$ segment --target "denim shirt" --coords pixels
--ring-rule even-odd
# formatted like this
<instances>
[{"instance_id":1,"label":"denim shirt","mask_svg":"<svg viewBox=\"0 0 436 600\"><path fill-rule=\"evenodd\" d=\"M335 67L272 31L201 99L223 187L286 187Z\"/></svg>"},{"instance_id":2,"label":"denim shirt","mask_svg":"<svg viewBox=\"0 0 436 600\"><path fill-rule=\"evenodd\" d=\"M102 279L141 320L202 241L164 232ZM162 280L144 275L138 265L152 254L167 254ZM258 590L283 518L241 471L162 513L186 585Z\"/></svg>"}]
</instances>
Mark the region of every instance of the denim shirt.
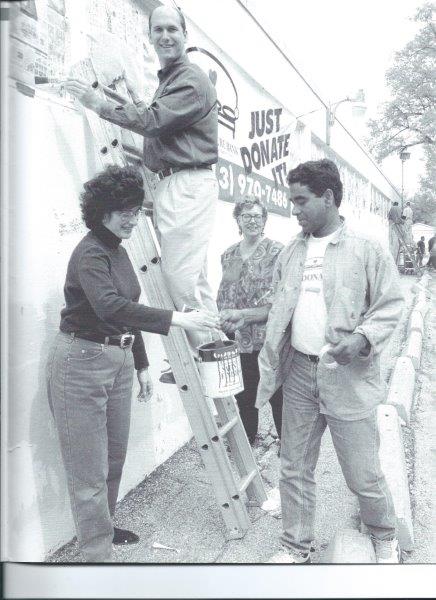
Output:
<instances>
[{"instance_id":1,"label":"denim shirt","mask_svg":"<svg viewBox=\"0 0 436 600\"><path fill-rule=\"evenodd\" d=\"M371 344L371 352L366 358L356 357L347 365L340 365L334 370L326 368L322 362L318 363L317 376L321 413L345 420L355 420L367 417L376 405L384 401L386 392L386 385L381 379L379 357L384 346L399 321L403 306L403 296L400 288L398 272L391 255L384 250L379 243L364 234L351 231L344 222L327 247L323 264L323 284L327 315L325 335L326 343L336 344L350 333L362 333ZM283 382L290 368L294 351L291 345L292 316L299 296L307 250L307 237L301 232L286 246L277 259L274 276L275 295L267 323L265 342L259 356L260 377L256 405L259 409Z\"/></svg>"}]
</instances>

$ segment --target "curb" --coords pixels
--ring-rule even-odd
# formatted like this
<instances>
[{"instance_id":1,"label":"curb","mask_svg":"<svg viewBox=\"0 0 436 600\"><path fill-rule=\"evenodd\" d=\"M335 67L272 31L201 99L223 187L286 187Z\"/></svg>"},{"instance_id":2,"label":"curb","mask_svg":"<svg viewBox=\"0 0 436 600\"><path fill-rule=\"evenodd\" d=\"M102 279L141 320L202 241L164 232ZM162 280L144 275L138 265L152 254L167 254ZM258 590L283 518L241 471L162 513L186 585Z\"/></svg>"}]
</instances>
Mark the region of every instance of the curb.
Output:
<instances>
[{"instance_id":1,"label":"curb","mask_svg":"<svg viewBox=\"0 0 436 600\"><path fill-rule=\"evenodd\" d=\"M362 564L375 563L376 561L374 548L369 535L362 533L355 529L348 528L340 530L336 533L333 539L328 546L320 563L353 564L360 563Z\"/></svg>"},{"instance_id":2,"label":"curb","mask_svg":"<svg viewBox=\"0 0 436 600\"><path fill-rule=\"evenodd\" d=\"M414 399L415 371L420 368L422 348L422 340L424 328L424 318L429 308L427 287L430 280L428 273L425 273L414 287L416 294L416 300L411 312L407 329L407 335L406 344L401 356L396 361L390 383L386 403L394 405L397 410L399 415L408 426L410 423L410 415ZM409 362L410 361L413 368L413 374Z\"/></svg>"},{"instance_id":3,"label":"curb","mask_svg":"<svg viewBox=\"0 0 436 600\"><path fill-rule=\"evenodd\" d=\"M377 407L377 419L380 437L379 457L382 470L393 499L397 521L397 536L402 550L411 551L414 545L414 536L410 502L410 495L402 437L401 424L410 425L410 418L414 397L416 374L421 362L422 342L424 327L424 319L429 308L427 287L431 277L426 272L414 287L416 296L407 327L407 336L406 345L401 357L397 358L391 378L386 403ZM361 522L361 532L368 532L365 524Z\"/></svg>"},{"instance_id":4,"label":"curb","mask_svg":"<svg viewBox=\"0 0 436 600\"><path fill-rule=\"evenodd\" d=\"M422 314L420 310L416 310L416 307L412 310L408 326L408 332L418 331L422 334L424 327L424 319Z\"/></svg>"},{"instance_id":5,"label":"curb","mask_svg":"<svg viewBox=\"0 0 436 600\"><path fill-rule=\"evenodd\" d=\"M401 427L396 408L388 404L377 407L377 419L380 437L379 459L382 471L384 475L393 500L397 519L397 536L402 550L411 551L414 545L414 539L409 490L405 458L402 439Z\"/></svg>"},{"instance_id":6,"label":"curb","mask_svg":"<svg viewBox=\"0 0 436 600\"><path fill-rule=\"evenodd\" d=\"M405 349L403 351L401 358L409 358L413 365L414 369L418 370L420 366L421 361L422 345L422 332L417 330L411 330ZM413 401L413 387L411 391L412 398L410 398L410 406ZM399 358L397 362L401 359Z\"/></svg>"},{"instance_id":7,"label":"curb","mask_svg":"<svg viewBox=\"0 0 436 600\"><path fill-rule=\"evenodd\" d=\"M422 316L424 318L429 309L429 305L428 298L427 294L423 291L422 291L417 294L417 301L413 311L419 312Z\"/></svg>"},{"instance_id":8,"label":"curb","mask_svg":"<svg viewBox=\"0 0 436 600\"><path fill-rule=\"evenodd\" d=\"M415 363L411 355L407 352L406 355L399 357L396 361L393 373L391 379L386 404L393 405L396 409L399 417L409 426L410 422L410 415L414 397L415 379ZM419 336L419 355L420 357L421 339L421 333L413 331Z\"/></svg>"}]
</instances>

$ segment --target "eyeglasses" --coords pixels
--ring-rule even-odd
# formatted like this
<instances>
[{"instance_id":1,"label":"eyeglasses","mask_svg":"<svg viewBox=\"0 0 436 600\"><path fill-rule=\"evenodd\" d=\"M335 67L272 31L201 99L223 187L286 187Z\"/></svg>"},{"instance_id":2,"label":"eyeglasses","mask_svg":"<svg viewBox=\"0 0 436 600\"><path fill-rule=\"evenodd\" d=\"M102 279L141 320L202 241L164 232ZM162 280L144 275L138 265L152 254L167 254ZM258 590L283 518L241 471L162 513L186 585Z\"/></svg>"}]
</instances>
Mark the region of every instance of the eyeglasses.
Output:
<instances>
[{"instance_id":1,"label":"eyeglasses","mask_svg":"<svg viewBox=\"0 0 436 600\"><path fill-rule=\"evenodd\" d=\"M263 216L258 214L252 214L245 213L240 215L240 217L243 223L248 223L252 220L260 224L263 220Z\"/></svg>"},{"instance_id":2,"label":"eyeglasses","mask_svg":"<svg viewBox=\"0 0 436 600\"><path fill-rule=\"evenodd\" d=\"M127 222L134 218L136 219L140 217L139 216L141 212L141 208L139 208L134 210L130 210L116 211L120 218L123 222Z\"/></svg>"}]
</instances>

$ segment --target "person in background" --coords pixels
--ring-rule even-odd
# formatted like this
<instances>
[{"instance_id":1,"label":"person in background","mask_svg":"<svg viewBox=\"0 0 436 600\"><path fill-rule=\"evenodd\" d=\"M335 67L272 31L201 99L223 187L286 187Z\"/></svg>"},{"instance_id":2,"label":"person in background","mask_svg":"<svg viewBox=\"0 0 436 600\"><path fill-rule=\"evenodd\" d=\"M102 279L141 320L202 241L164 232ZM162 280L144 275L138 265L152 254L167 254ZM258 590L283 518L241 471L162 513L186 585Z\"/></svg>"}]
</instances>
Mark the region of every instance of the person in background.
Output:
<instances>
[{"instance_id":1,"label":"person in background","mask_svg":"<svg viewBox=\"0 0 436 600\"><path fill-rule=\"evenodd\" d=\"M296 564L310 563L310 550L314 536L316 487L314 475L319 455L322 435L328 425L346 484L358 497L361 517L371 534L378 563L394 563L400 561L400 551L396 533L396 517L394 504L378 459L379 437L377 422L377 406L385 401L386 387L380 373L380 354L401 316L403 302L398 273L391 255L366 234L351 231L339 213L343 190L338 168L330 159L305 162L289 172L287 178L293 210L302 230L283 250L277 260L274 278L275 292L268 318L264 345L259 355L260 380L256 406L260 408L281 384L283 388L280 489L283 530L281 538L282 548L269 562Z\"/></svg>"},{"instance_id":2,"label":"person in background","mask_svg":"<svg viewBox=\"0 0 436 600\"><path fill-rule=\"evenodd\" d=\"M144 197L143 182L140 174L131 167L108 166L105 170L86 183L81 198L82 216L89 231L75 248L69 261L64 288L65 306L61 311L60 330L51 349L47 364L47 380L48 400L58 434L66 475L79 548L86 562L105 562L110 560L112 544L136 543L140 538L133 532L112 526L120 482L128 444L133 374L136 368L140 389L138 399L145 401L151 397L152 385L148 369L149 364L140 330L167 335L171 326L180 327L188 331L209 329L218 326L218 315L203 311L187 313L152 308L139 303L140 286L128 255L120 242L130 237L137 221Z\"/></svg>"},{"instance_id":3,"label":"person in background","mask_svg":"<svg viewBox=\"0 0 436 600\"><path fill-rule=\"evenodd\" d=\"M180 9L168 6L158 6L151 11L149 19L149 39L158 57L161 68L158 72L159 85L150 104L145 103L131 81L126 82L135 102L119 106L101 99L89 83L73 78L66 82L65 89L77 98L84 106L97 113L100 117L144 136L143 160L147 168L156 173L160 181L157 185L154 202L154 221L159 233L162 272L176 308L181 311L185 307L217 311L214 294L207 280L207 250L213 227L218 197L218 184L211 167L218 161L218 114L216 90L208 76L196 65L190 62L185 50L187 34L185 18ZM194 354L197 346L210 341L210 333L193 331L188 335Z\"/></svg>"},{"instance_id":4,"label":"person in background","mask_svg":"<svg viewBox=\"0 0 436 600\"><path fill-rule=\"evenodd\" d=\"M421 236L420 240L417 243L417 263L419 267L421 267L425 253L425 237Z\"/></svg>"},{"instance_id":5,"label":"person in background","mask_svg":"<svg viewBox=\"0 0 436 600\"><path fill-rule=\"evenodd\" d=\"M248 197L236 204L233 213L243 239L228 248L221 256L222 278L218 291L217 304L220 311L221 325L224 332L230 335L234 334L239 346L244 386L244 390L235 395L243 425L250 443L254 445L258 431L258 410L255 406L257 387L259 380L258 355L263 343L265 334L265 324L271 304L272 278L275 262L284 245L263 236L268 213L265 207L255 198ZM270 398L274 422L279 439L281 434L282 392L280 387Z\"/></svg>"},{"instance_id":6,"label":"person in background","mask_svg":"<svg viewBox=\"0 0 436 600\"><path fill-rule=\"evenodd\" d=\"M436 270L436 236L432 236L428 241L428 246L429 256L426 267L431 267Z\"/></svg>"},{"instance_id":7,"label":"person in background","mask_svg":"<svg viewBox=\"0 0 436 600\"><path fill-rule=\"evenodd\" d=\"M410 226L412 225L413 221L413 211L410 205L410 202L406 202L406 205L404 209L402 214L406 217L406 221L410 222Z\"/></svg>"},{"instance_id":8,"label":"person in background","mask_svg":"<svg viewBox=\"0 0 436 600\"><path fill-rule=\"evenodd\" d=\"M401 210L399 206L397 201L394 201L388 213L389 229L389 244L390 250L395 261L397 260L399 249L399 243L398 234L396 230L396 226L402 226L401 214Z\"/></svg>"},{"instance_id":9,"label":"person in background","mask_svg":"<svg viewBox=\"0 0 436 600\"><path fill-rule=\"evenodd\" d=\"M393 223L397 224L401 222L401 211L397 201L394 201L388 213L388 220Z\"/></svg>"},{"instance_id":10,"label":"person in background","mask_svg":"<svg viewBox=\"0 0 436 600\"><path fill-rule=\"evenodd\" d=\"M402 229L401 230L403 235L404 241L408 247L410 252L412 250L414 245L413 236L411 225L411 222L407 220L406 216L403 214L401 218L402 226L401 224Z\"/></svg>"},{"instance_id":11,"label":"person in background","mask_svg":"<svg viewBox=\"0 0 436 600\"><path fill-rule=\"evenodd\" d=\"M409 246L413 246L414 244L413 236L412 232L413 218L413 211L410 205L410 202L406 202L406 205L404 209L402 214L403 220L403 225L406 242Z\"/></svg>"}]
</instances>

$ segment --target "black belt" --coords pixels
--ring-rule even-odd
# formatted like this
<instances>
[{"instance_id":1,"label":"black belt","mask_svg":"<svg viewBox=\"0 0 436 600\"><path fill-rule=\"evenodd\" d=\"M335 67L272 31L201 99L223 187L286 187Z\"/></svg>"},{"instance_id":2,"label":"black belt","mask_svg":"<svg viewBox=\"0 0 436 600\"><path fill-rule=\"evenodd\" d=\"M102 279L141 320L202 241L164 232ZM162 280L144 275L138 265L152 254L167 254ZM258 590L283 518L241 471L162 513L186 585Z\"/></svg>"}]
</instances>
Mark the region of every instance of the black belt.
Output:
<instances>
[{"instance_id":1,"label":"black belt","mask_svg":"<svg viewBox=\"0 0 436 600\"><path fill-rule=\"evenodd\" d=\"M73 332L69 335L74 338L76 337L85 340L107 345L113 345L118 346L123 349L128 348L132 346L135 338L134 334L128 332L121 335L115 336L105 336L102 334L75 333Z\"/></svg>"},{"instance_id":2,"label":"black belt","mask_svg":"<svg viewBox=\"0 0 436 600\"><path fill-rule=\"evenodd\" d=\"M314 363L318 363L319 361L319 357L318 355L314 355L303 353L297 350L294 351L298 352L301 355L307 358L310 362Z\"/></svg>"},{"instance_id":3,"label":"black belt","mask_svg":"<svg viewBox=\"0 0 436 600\"><path fill-rule=\"evenodd\" d=\"M212 165L200 165L198 166L189 166L171 167L158 171L157 174L160 180L161 180L170 175L179 172L179 171L193 169L193 170L204 169L212 170Z\"/></svg>"}]
</instances>

